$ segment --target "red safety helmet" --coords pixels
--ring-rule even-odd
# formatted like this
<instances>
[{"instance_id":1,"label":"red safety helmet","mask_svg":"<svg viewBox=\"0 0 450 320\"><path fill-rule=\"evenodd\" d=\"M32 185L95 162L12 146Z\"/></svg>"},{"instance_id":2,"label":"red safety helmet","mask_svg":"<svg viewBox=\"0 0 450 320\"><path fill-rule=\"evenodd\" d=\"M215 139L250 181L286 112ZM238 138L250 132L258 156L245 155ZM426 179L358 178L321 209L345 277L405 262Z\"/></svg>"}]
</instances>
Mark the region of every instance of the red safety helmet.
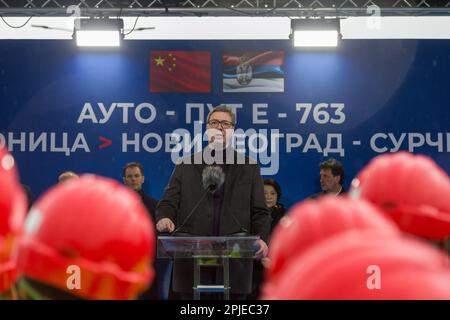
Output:
<instances>
[{"instance_id":1,"label":"red safety helmet","mask_svg":"<svg viewBox=\"0 0 450 320\"><path fill-rule=\"evenodd\" d=\"M79 178L57 185L36 202L25 222L24 232L17 254L17 264L19 272L26 277L44 284L86 299L134 299L151 284L154 276L153 266L155 238L153 223L143 204L136 193L113 180L92 175L84 175ZM81 288L69 289L67 283L73 266L79 267Z\"/></svg>"},{"instance_id":2,"label":"red safety helmet","mask_svg":"<svg viewBox=\"0 0 450 320\"><path fill-rule=\"evenodd\" d=\"M399 228L408 233L429 239L442 240L450 235L450 180L447 174L428 157L420 155L415 155L405 152L382 155L375 158L359 173L356 179L352 182L351 195L365 199L376 205L380 208L398 224Z\"/></svg>"},{"instance_id":3,"label":"red safety helmet","mask_svg":"<svg viewBox=\"0 0 450 320\"><path fill-rule=\"evenodd\" d=\"M442 252L427 244L417 240L393 235L388 236L372 230L363 232L348 233L326 240L303 255L295 259L277 281L263 287L263 299L277 300L330 299L361 299L365 300L380 299L450 299L450 273L448 257Z\"/></svg>"},{"instance_id":4,"label":"red safety helmet","mask_svg":"<svg viewBox=\"0 0 450 320\"><path fill-rule=\"evenodd\" d=\"M22 228L27 209L27 201L23 189L19 182L17 170L15 165L14 158L4 149L0 147L0 293L8 291L11 287L15 280L15 265L11 255L13 248L16 244Z\"/></svg>"},{"instance_id":5,"label":"red safety helmet","mask_svg":"<svg viewBox=\"0 0 450 320\"><path fill-rule=\"evenodd\" d=\"M284 270L291 260L300 255L321 242L329 238L345 232L365 230L377 230L386 234L397 234L398 230L395 225L389 219L385 218L379 210L366 201L339 197L326 196L315 200L310 200L302 202L294 207L280 222L276 228L270 243L269 258L270 262L267 272L267 278L272 281Z\"/></svg>"}]
</instances>

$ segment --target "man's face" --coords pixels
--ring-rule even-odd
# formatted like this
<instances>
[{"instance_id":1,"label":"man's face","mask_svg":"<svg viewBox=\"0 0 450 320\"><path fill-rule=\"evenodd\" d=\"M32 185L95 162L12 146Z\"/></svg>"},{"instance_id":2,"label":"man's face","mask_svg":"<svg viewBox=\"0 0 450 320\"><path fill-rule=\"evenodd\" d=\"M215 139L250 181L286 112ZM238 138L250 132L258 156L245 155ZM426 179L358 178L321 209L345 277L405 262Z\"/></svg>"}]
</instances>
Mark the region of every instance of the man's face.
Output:
<instances>
[{"instance_id":1,"label":"man's face","mask_svg":"<svg viewBox=\"0 0 450 320\"><path fill-rule=\"evenodd\" d=\"M340 177L341 176L333 176L331 169L321 169L320 172L320 181L321 187L324 192L332 192L338 189L339 189L340 183L339 185Z\"/></svg>"},{"instance_id":2,"label":"man's face","mask_svg":"<svg viewBox=\"0 0 450 320\"><path fill-rule=\"evenodd\" d=\"M125 172L125 177L123 178L124 182L124 184L136 191L138 191L142 189L142 185L144 182L144 177L141 173L139 167L128 167Z\"/></svg>"},{"instance_id":3,"label":"man's face","mask_svg":"<svg viewBox=\"0 0 450 320\"><path fill-rule=\"evenodd\" d=\"M207 126L207 131L209 142L215 146L225 148L229 142L233 133L234 124L232 123L232 119L230 114L226 112L217 111L212 114L209 119Z\"/></svg>"}]
</instances>

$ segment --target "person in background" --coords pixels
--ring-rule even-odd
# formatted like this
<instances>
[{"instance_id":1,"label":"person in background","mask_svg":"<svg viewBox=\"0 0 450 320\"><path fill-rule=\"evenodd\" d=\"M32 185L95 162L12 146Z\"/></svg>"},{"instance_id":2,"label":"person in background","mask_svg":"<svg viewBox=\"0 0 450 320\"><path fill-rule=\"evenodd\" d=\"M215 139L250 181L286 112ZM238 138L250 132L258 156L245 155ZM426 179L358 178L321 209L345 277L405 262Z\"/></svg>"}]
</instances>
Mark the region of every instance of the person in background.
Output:
<instances>
[{"instance_id":1,"label":"person in background","mask_svg":"<svg viewBox=\"0 0 450 320\"><path fill-rule=\"evenodd\" d=\"M268 207L272 220L271 224L270 233L269 235L271 235L276 226L285 214L286 210L283 204L279 203L279 200L281 196L281 188L275 179L264 179L264 193L266 202L266 206ZM252 300L258 299L260 295L260 286L264 283L265 277L265 273L264 266L268 260L264 257L263 259L255 261L253 270L254 274L253 281L253 288L252 293L249 298ZM270 248L270 242L269 245Z\"/></svg>"},{"instance_id":2,"label":"person in background","mask_svg":"<svg viewBox=\"0 0 450 320\"><path fill-rule=\"evenodd\" d=\"M333 159L328 159L320 164L320 183L322 191L311 196L310 199L315 199L324 195L333 195L337 196L344 195L346 192L342 184L344 180L345 175L344 168L341 162L337 160Z\"/></svg>"},{"instance_id":3,"label":"person in background","mask_svg":"<svg viewBox=\"0 0 450 320\"><path fill-rule=\"evenodd\" d=\"M145 181L144 170L143 165L138 162L131 162L126 164L123 170L123 181L125 185L132 189L138 194L152 219L154 222L156 208L158 201L143 191L143 185ZM156 275L156 279L152 286L147 289L139 298L142 300L151 300L162 299L167 300L169 291L171 271L172 268L171 261L167 259L157 259L155 263Z\"/></svg>"},{"instance_id":4,"label":"person in background","mask_svg":"<svg viewBox=\"0 0 450 320\"><path fill-rule=\"evenodd\" d=\"M73 178L77 178L78 176L77 174L71 171L66 171L62 173L61 173L58 178L58 182L61 183Z\"/></svg>"},{"instance_id":5,"label":"person in background","mask_svg":"<svg viewBox=\"0 0 450 320\"><path fill-rule=\"evenodd\" d=\"M156 208L158 201L144 192L142 187L145 181L144 169L141 163L135 162L127 163L123 169L123 180L124 184L132 189L137 192L148 211L154 221Z\"/></svg>"},{"instance_id":6,"label":"person in background","mask_svg":"<svg viewBox=\"0 0 450 320\"><path fill-rule=\"evenodd\" d=\"M278 183L273 179L264 179L264 193L266 201L266 204L270 211L272 219L270 232L272 232L280 220L286 212L286 210L283 204L279 203L279 200L281 196L281 189Z\"/></svg>"}]
</instances>

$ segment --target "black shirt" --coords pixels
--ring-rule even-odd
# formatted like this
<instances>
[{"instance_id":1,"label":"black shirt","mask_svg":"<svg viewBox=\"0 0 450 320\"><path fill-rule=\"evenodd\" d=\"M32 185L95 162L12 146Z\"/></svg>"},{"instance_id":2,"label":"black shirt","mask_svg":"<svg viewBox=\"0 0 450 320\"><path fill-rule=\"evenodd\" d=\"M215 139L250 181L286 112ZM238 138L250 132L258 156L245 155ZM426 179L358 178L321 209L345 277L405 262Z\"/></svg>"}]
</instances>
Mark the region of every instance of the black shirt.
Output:
<instances>
[{"instance_id":1,"label":"black shirt","mask_svg":"<svg viewBox=\"0 0 450 320\"><path fill-rule=\"evenodd\" d=\"M156 208L158 201L150 196L144 193L142 189L138 191L136 191L139 195L150 216L154 224L155 221L155 216ZM158 290L158 279L156 275L150 287L145 291L137 298L140 300L155 300L159 299ZM156 235L156 227L154 226L155 233ZM157 263L155 260L155 264ZM156 246L156 241L155 244Z\"/></svg>"},{"instance_id":2,"label":"black shirt","mask_svg":"<svg viewBox=\"0 0 450 320\"><path fill-rule=\"evenodd\" d=\"M155 220L155 216L156 208L158 201L150 196L144 193L142 189L138 191L137 192L141 198L141 199L143 203L153 220L154 222Z\"/></svg>"}]
</instances>

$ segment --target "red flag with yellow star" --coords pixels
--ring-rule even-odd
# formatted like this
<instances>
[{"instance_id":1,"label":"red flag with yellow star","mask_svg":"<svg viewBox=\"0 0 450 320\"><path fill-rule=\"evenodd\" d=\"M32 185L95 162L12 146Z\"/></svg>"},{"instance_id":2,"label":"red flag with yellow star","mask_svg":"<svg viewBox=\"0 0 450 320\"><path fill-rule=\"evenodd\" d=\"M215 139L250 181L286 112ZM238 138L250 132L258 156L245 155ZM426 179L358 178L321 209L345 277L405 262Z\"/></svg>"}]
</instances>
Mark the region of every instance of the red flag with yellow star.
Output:
<instances>
[{"instance_id":1,"label":"red flag with yellow star","mask_svg":"<svg viewBox=\"0 0 450 320\"><path fill-rule=\"evenodd\" d=\"M150 92L181 92L204 93L211 92L211 59L210 52L204 51L152 51L150 58Z\"/></svg>"}]
</instances>

